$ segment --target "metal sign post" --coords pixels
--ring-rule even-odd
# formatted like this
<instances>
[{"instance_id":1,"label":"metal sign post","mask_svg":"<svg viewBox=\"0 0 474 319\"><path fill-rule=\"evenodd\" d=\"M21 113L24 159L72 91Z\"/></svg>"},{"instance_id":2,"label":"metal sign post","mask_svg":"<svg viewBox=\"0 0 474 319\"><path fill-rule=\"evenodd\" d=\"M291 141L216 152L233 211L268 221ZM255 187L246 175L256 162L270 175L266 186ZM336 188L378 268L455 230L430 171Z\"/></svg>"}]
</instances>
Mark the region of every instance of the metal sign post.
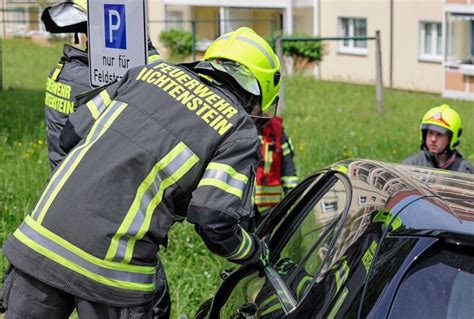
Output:
<instances>
[{"instance_id":1,"label":"metal sign post","mask_svg":"<svg viewBox=\"0 0 474 319\"><path fill-rule=\"evenodd\" d=\"M99 86L119 80L120 80L128 69L137 66L146 64L147 60L147 45L145 0L140 1L136 0L88 0L88 30L90 73L90 81L92 86Z\"/></svg>"},{"instance_id":2,"label":"metal sign post","mask_svg":"<svg viewBox=\"0 0 474 319\"><path fill-rule=\"evenodd\" d=\"M376 101L377 109L379 113L383 113L384 111L384 91L383 87L382 66L381 44L380 35L380 31L376 29Z\"/></svg>"}]
</instances>

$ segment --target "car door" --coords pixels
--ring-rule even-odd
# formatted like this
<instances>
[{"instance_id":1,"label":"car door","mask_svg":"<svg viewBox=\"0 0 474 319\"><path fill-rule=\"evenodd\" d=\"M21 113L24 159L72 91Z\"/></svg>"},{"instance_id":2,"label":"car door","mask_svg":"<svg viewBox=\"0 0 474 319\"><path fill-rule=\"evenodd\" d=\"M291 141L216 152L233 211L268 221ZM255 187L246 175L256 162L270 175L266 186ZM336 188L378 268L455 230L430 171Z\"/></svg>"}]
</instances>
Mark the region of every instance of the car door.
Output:
<instances>
[{"instance_id":1,"label":"car door","mask_svg":"<svg viewBox=\"0 0 474 319\"><path fill-rule=\"evenodd\" d=\"M248 267L243 267L232 273L225 279L214 298L208 318L282 318L296 309L311 286L320 280L322 275L329 271L330 259L335 255L330 253L335 242L351 202L351 190L350 183L345 175L334 171L323 171L310 177L301 183L277 206L257 231L258 235L266 240L272 253L271 258L271 265L261 272Z\"/></svg>"}]
</instances>

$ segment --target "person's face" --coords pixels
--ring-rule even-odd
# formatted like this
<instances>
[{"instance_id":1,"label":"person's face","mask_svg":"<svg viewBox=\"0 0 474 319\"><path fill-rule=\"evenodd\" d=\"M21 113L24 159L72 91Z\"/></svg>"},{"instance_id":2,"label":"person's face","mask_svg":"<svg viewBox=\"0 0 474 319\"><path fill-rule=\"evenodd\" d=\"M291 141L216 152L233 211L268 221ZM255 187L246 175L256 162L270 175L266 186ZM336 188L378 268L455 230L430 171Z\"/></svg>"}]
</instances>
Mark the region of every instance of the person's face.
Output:
<instances>
[{"instance_id":1,"label":"person's face","mask_svg":"<svg viewBox=\"0 0 474 319\"><path fill-rule=\"evenodd\" d=\"M428 130L426 137L426 141L425 142L428 149L431 153L439 154L443 152L445 150L449 143L449 135L448 133L444 134L441 133L433 130Z\"/></svg>"}]
</instances>

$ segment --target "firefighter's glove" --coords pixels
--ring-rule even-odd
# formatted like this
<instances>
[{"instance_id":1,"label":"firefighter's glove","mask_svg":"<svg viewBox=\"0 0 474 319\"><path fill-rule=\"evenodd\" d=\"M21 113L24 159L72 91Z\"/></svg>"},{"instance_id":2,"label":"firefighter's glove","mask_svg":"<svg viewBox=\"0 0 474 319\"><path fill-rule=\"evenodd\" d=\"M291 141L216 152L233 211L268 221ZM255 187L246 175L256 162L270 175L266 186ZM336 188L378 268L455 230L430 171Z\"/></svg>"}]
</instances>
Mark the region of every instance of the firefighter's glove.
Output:
<instances>
[{"instance_id":1,"label":"firefighter's glove","mask_svg":"<svg viewBox=\"0 0 474 319\"><path fill-rule=\"evenodd\" d=\"M262 247L263 245L262 252L262 253L260 257L259 269L262 270L269 264L270 264L270 251L266 243L262 241Z\"/></svg>"},{"instance_id":2,"label":"firefighter's glove","mask_svg":"<svg viewBox=\"0 0 474 319\"><path fill-rule=\"evenodd\" d=\"M260 241L259 246L259 248L257 253L258 259L257 257L252 265L256 270L262 271L270 262L270 251L267 245L264 241Z\"/></svg>"}]
</instances>

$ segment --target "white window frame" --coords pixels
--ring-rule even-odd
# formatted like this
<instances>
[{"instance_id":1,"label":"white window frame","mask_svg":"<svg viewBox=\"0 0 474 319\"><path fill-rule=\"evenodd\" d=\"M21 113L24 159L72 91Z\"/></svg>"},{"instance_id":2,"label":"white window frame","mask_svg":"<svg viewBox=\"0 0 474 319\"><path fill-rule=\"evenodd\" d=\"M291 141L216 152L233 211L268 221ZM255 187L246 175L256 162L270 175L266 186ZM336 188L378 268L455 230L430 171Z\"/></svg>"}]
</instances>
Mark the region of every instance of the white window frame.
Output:
<instances>
[{"instance_id":1,"label":"white window frame","mask_svg":"<svg viewBox=\"0 0 474 319\"><path fill-rule=\"evenodd\" d=\"M180 10L168 10L167 13L166 28L167 30L174 29L180 29L180 30L184 29L184 25L183 21L184 17L184 12Z\"/></svg>"},{"instance_id":2,"label":"white window frame","mask_svg":"<svg viewBox=\"0 0 474 319\"><path fill-rule=\"evenodd\" d=\"M348 45L344 45L344 41L340 40L338 44L338 53L356 55L360 55L365 56L368 54L368 50L367 39L366 42L366 47L364 48L359 47L355 47L355 40L349 40ZM354 27L355 23L353 22L356 20L365 20L366 28L366 32L365 36L367 36L368 30L368 22L366 17L350 17L342 16L338 18L338 36L342 37L346 36L344 34L343 19L349 19L349 37L354 37L355 28Z\"/></svg>"},{"instance_id":3,"label":"white window frame","mask_svg":"<svg viewBox=\"0 0 474 319\"><path fill-rule=\"evenodd\" d=\"M423 61L432 62L436 62L441 63L443 59L443 37L441 33L441 51L438 55L437 51L438 43L437 44L438 38L438 28L435 26L439 25L442 34L442 23L439 21L423 21L425 20L419 22L419 60ZM431 49L432 47L431 53L425 53L426 25L432 24L431 33Z\"/></svg>"}]
</instances>

